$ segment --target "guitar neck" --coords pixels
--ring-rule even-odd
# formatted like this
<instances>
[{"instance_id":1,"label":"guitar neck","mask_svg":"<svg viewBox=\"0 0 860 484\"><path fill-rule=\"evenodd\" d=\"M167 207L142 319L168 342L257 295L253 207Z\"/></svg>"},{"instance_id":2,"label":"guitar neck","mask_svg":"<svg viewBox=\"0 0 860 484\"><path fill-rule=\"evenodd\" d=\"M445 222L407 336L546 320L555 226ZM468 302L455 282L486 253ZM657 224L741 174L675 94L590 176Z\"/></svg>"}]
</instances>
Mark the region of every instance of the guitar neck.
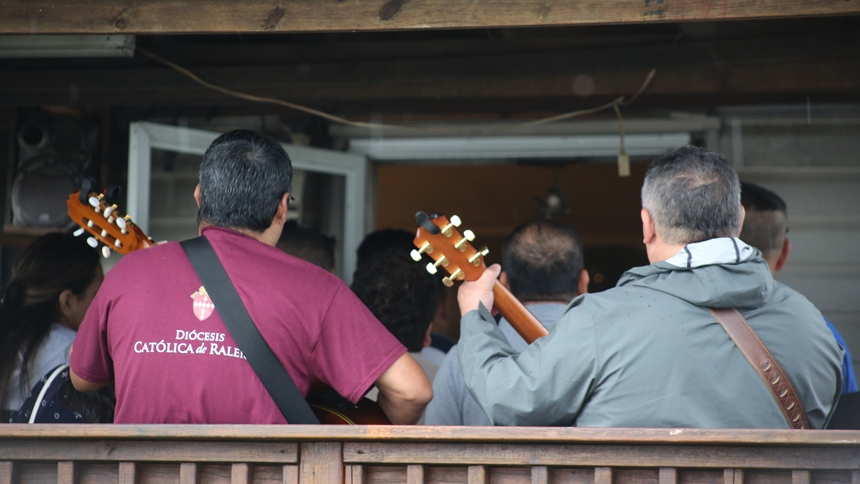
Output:
<instances>
[{"instance_id":1,"label":"guitar neck","mask_svg":"<svg viewBox=\"0 0 860 484\"><path fill-rule=\"evenodd\" d=\"M525 340L529 344L542 337L548 334L548 330L535 317L508 289L497 280L493 288L494 298L494 306L498 311Z\"/></svg>"}]
</instances>

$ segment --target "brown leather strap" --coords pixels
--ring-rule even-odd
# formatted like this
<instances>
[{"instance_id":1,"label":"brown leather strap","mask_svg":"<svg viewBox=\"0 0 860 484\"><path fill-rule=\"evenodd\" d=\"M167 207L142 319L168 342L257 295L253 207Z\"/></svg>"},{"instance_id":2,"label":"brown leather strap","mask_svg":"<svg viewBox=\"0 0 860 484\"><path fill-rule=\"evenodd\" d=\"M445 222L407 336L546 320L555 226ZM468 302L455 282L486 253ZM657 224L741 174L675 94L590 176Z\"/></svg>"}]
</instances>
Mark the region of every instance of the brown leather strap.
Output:
<instances>
[{"instance_id":1,"label":"brown leather strap","mask_svg":"<svg viewBox=\"0 0 860 484\"><path fill-rule=\"evenodd\" d=\"M726 308L708 308L713 315L756 371L771 393L791 429L809 429L806 413L798 396L786 374L765 345L743 317L736 309Z\"/></svg>"}]
</instances>

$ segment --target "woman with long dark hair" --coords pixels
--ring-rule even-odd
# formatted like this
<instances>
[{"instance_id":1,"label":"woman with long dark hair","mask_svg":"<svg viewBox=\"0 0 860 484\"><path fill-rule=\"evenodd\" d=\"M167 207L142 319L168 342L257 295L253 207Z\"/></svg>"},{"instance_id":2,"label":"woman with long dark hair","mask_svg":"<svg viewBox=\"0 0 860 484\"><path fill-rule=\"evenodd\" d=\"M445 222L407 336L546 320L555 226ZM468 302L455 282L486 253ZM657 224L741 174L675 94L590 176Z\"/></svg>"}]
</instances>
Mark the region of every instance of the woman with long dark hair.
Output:
<instances>
[{"instance_id":1,"label":"woman with long dark hair","mask_svg":"<svg viewBox=\"0 0 860 484\"><path fill-rule=\"evenodd\" d=\"M77 238L68 233L50 233L39 238L24 250L13 266L11 279L5 289L0 308L0 422L7 421L8 415L22 404L35 384L50 370L69 361L69 351L85 313L104 278L97 251L88 246L84 238Z\"/></svg>"}]
</instances>

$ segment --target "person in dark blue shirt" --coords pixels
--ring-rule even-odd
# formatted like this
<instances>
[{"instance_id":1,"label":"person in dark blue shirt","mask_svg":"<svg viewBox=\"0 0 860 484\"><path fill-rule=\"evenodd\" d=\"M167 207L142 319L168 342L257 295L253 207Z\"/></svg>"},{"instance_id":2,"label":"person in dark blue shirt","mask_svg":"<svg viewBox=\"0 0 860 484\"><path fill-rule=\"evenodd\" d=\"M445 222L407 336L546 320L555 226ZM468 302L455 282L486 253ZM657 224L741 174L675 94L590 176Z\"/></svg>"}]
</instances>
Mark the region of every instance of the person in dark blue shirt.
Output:
<instances>
[{"instance_id":1,"label":"person in dark blue shirt","mask_svg":"<svg viewBox=\"0 0 860 484\"><path fill-rule=\"evenodd\" d=\"M781 197L772 191L758 185L750 183L741 183L741 199L746 215L740 236L741 240L754 247L758 248L769 265L771 272L775 273L783 268L788 258L792 246L788 238L787 205ZM858 392L858 388L852 362L852 358L848 346L831 321L825 318L825 322L837 341L846 352L842 363L843 379L842 394Z\"/></svg>"}]
</instances>

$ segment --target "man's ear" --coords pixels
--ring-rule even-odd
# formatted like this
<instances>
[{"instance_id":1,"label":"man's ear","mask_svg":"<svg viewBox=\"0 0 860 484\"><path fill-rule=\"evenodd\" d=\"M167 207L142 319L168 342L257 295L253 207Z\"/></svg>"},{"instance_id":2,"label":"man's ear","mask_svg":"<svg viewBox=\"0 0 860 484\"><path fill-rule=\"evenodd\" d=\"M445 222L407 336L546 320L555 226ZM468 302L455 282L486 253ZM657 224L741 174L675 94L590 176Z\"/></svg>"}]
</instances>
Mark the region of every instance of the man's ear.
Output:
<instances>
[{"instance_id":1,"label":"man's ear","mask_svg":"<svg viewBox=\"0 0 860 484\"><path fill-rule=\"evenodd\" d=\"M776 261L774 268L774 272L780 271L786 263L789 256L791 250L791 246L790 242L787 237L784 241L780 254Z\"/></svg>"},{"instance_id":2,"label":"man's ear","mask_svg":"<svg viewBox=\"0 0 860 484\"><path fill-rule=\"evenodd\" d=\"M506 273L507 272L502 271L499 277L499 281L502 285L508 289L510 289L509 279Z\"/></svg>"},{"instance_id":3,"label":"man's ear","mask_svg":"<svg viewBox=\"0 0 860 484\"><path fill-rule=\"evenodd\" d=\"M588 293L588 285L590 281L590 277L587 270L583 269L579 276L578 285L576 295L577 296Z\"/></svg>"},{"instance_id":4,"label":"man's ear","mask_svg":"<svg viewBox=\"0 0 860 484\"><path fill-rule=\"evenodd\" d=\"M201 188L199 184L197 184L195 189L194 192L194 197L196 201L198 208L200 207L200 202Z\"/></svg>"},{"instance_id":5,"label":"man's ear","mask_svg":"<svg viewBox=\"0 0 860 484\"><path fill-rule=\"evenodd\" d=\"M745 218L745 209L743 205L741 205L740 208L740 220L738 232L737 237L739 237L742 230Z\"/></svg>"},{"instance_id":6,"label":"man's ear","mask_svg":"<svg viewBox=\"0 0 860 484\"><path fill-rule=\"evenodd\" d=\"M653 220L650 213L644 206L641 210L640 215L642 221L643 239L643 243L648 244L654 241L656 237L656 232Z\"/></svg>"},{"instance_id":7,"label":"man's ear","mask_svg":"<svg viewBox=\"0 0 860 484\"><path fill-rule=\"evenodd\" d=\"M290 196L290 192L284 194L279 202L278 206L273 222L274 223L276 222L282 225L286 222L287 218L288 209L288 201Z\"/></svg>"}]
</instances>

